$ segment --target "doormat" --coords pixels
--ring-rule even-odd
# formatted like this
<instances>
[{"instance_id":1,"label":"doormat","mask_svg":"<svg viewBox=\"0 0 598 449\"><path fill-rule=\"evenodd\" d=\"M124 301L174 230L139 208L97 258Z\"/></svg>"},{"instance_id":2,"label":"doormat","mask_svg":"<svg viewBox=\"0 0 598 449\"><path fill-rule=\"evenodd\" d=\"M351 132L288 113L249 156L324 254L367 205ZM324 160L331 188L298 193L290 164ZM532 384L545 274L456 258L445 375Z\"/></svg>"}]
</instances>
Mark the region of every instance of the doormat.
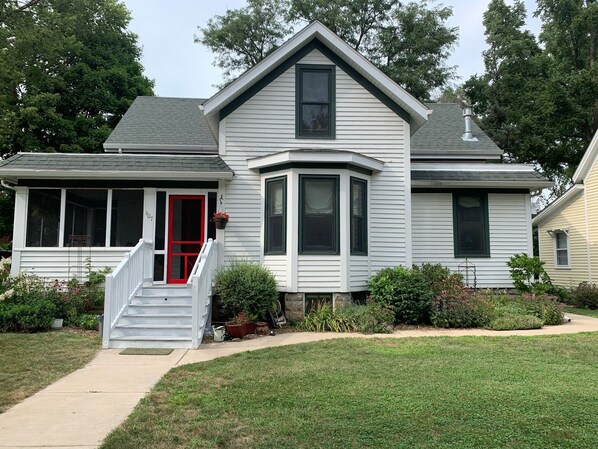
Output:
<instances>
[{"instance_id":1,"label":"doormat","mask_svg":"<svg viewBox=\"0 0 598 449\"><path fill-rule=\"evenodd\" d=\"M126 348L118 354L123 355L168 355L172 353L174 349L162 348Z\"/></svg>"}]
</instances>

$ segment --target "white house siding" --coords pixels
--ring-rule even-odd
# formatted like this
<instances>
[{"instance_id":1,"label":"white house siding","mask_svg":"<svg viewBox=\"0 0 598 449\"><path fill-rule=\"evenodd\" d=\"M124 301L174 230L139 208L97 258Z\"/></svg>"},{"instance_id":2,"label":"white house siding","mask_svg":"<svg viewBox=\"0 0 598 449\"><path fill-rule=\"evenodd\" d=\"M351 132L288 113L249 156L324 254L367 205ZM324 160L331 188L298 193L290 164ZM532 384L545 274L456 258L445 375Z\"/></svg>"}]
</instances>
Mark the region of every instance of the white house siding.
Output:
<instances>
[{"instance_id":1,"label":"white house siding","mask_svg":"<svg viewBox=\"0 0 598 449\"><path fill-rule=\"evenodd\" d=\"M483 288L511 288L512 284L506 262L513 254L522 252L531 253L530 220L528 212L529 194L501 194L489 193L488 198L490 242L490 258L470 258L469 262L473 263L476 268L477 286ZM414 193L412 196L413 264L432 263L440 263L454 271L458 271L458 265L466 260L454 257L453 230L453 205L451 193Z\"/></svg>"},{"instance_id":2,"label":"white house siding","mask_svg":"<svg viewBox=\"0 0 598 449\"><path fill-rule=\"evenodd\" d=\"M370 276L369 261L367 256L352 256L351 260L350 279L349 279L351 291L358 291L367 289L367 282Z\"/></svg>"},{"instance_id":3,"label":"white house siding","mask_svg":"<svg viewBox=\"0 0 598 449\"><path fill-rule=\"evenodd\" d=\"M286 291L287 285L287 263L286 256L265 256L263 263L271 272L275 276L279 290Z\"/></svg>"},{"instance_id":4,"label":"white house siding","mask_svg":"<svg viewBox=\"0 0 598 449\"><path fill-rule=\"evenodd\" d=\"M117 248L111 249L95 248L54 248L28 248L18 251L20 258L20 272L36 275L48 279L56 279L67 280L76 277L85 279L87 273L86 268L87 257L91 262L91 266L92 270L100 270L106 267L115 268L121 261L130 248Z\"/></svg>"},{"instance_id":5,"label":"white house siding","mask_svg":"<svg viewBox=\"0 0 598 449\"><path fill-rule=\"evenodd\" d=\"M300 255L298 259L298 291L307 293L332 292L337 292L341 290L340 256L316 256Z\"/></svg>"},{"instance_id":6,"label":"white house siding","mask_svg":"<svg viewBox=\"0 0 598 449\"><path fill-rule=\"evenodd\" d=\"M224 236L225 258L242 257L264 262L261 257L261 237L263 200L261 196L261 176L247 169L247 159L253 158L291 149L310 148L339 149L357 152L385 161L384 172L373 175L370 184L370 205L369 216L370 240L369 251L372 271L383 267L409 263L406 246L410 240L410 230L405 227L406 198L405 193L405 138L410 126L349 76L337 67L336 72L336 138L331 140L295 139L295 68L291 67L232 113L224 120L226 144L221 149L221 156L235 173L235 179L225 185L225 208L232 215ZM322 54L315 50L299 62L310 64L332 64ZM292 290L307 285L304 281L310 277L298 272L295 280L286 286ZM316 283L326 291L338 291L338 281ZM320 261L325 266L330 260L325 256L310 258L317 272ZM288 246L286 255L290 257L297 248ZM298 225L289 221L289 227ZM295 277L288 272L288 279ZM302 263L299 269L307 269Z\"/></svg>"}]
</instances>

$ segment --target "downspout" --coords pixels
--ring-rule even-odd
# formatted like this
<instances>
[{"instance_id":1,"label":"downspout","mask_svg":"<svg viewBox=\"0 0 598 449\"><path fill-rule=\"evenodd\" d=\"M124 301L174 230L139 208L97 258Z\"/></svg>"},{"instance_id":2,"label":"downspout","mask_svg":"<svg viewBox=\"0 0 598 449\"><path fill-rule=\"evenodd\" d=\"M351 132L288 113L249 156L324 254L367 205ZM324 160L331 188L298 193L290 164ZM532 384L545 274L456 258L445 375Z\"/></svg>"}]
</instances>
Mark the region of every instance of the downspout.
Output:
<instances>
[{"instance_id":1,"label":"downspout","mask_svg":"<svg viewBox=\"0 0 598 449\"><path fill-rule=\"evenodd\" d=\"M3 179L1 180L0 181L0 185L5 188L15 191L16 191L15 187L10 185L11 184L5 183L7 182Z\"/></svg>"},{"instance_id":2,"label":"downspout","mask_svg":"<svg viewBox=\"0 0 598 449\"><path fill-rule=\"evenodd\" d=\"M586 191L584 182L583 194L584 198L584 211L585 217L586 249L587 253L588 273L588 279L589 283L592 283L592 274L591 255L590 250L591 248L589 234L588 208Z\"/></svg>"}]
</instances>

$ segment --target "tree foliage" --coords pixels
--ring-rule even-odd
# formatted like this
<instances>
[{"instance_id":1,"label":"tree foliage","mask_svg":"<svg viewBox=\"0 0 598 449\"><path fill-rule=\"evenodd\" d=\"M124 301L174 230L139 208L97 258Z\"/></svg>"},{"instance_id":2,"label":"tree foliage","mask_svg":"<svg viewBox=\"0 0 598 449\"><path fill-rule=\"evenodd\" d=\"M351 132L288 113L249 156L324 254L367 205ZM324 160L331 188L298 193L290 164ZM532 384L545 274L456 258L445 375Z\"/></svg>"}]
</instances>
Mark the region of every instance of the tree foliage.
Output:
<instances>
[{"instance_id":1,"label":"tree foliage","mask_svg":"<svg viewBox=\"0 0 598 449\"><path fill-rule=\"evenodd\" d=\"M538 8L535 14L542 20L542 30L539 39L524 28L527 13L521 0L516 1L510 6L503 0L492 0L484 16L485 34L489 49L484 52L485 74L471 78L464 84L464 89L485 130L509 156L512 160L539 164L543 171L557 181L560 187L566 184L566 179L571 176L598 126L598 70L596 50L598 43L598 4L593 0L538 0Z\"/></svg>"},{"instance_id":2,"label":"tree foliage","mask_svg":"<svg viewBox=\"0 0 598 449\"><path fill-rule=\"evenodd\" d=\"M0 28L0 65L3 69L0 73L0 147L3 157L22 151L99 152L105 139L136 96L151 94L153 83L143 75L136 35L127 31L130 16L125 6L114 0L42 0L37 2L5 1L0 8L0 14L3 24Z\"/></svg>"},{"instance_id":3,"label":"tree foliage","mask_svg":"<svg viewBox=\"0 0 598 449\"><path fill-rule=\"evenodd\" d=\"M425 0L418 3L403 3L398 0L249 0L247 7L236 10L229 10L225 15L213 17L194 39L212 50L216 56L215 65L223 69L228 82L241 72L252 67L280 45L298 27L315 20L320 21L370 60L395 81L421 100L427 100L433 90L445 86L454 74L454 68L446 66L446 60L457 38L457 29L448 26L447 21L453 13L450 7L430 7Z\"/></svg>"}]
</instances>

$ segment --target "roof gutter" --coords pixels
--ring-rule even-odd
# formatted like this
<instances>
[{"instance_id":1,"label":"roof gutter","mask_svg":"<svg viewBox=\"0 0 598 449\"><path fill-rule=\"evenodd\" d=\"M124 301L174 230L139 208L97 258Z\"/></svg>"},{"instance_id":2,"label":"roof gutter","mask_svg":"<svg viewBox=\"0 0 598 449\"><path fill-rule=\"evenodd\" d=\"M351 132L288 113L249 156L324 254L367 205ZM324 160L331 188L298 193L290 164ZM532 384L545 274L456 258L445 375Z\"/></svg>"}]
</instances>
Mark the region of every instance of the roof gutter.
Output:
<instances>
[{"instance_id":1,"label":"roof gutter","mask_svg":"<svg viewBox=\"0 0 598 449\"><path fill-rule=\"evenodd\" d=\"M133 179L138 180L162 179L169 180L232 180L234 175L233 171L219 172L184 172L152 171L118 171L104 172L96 170L28 170L24 169L18 170L0 169L0 178L2 182L15 180L20 178L35 179L86 179L119 180L129 180Z\"/></svg>"}]
</instances>

